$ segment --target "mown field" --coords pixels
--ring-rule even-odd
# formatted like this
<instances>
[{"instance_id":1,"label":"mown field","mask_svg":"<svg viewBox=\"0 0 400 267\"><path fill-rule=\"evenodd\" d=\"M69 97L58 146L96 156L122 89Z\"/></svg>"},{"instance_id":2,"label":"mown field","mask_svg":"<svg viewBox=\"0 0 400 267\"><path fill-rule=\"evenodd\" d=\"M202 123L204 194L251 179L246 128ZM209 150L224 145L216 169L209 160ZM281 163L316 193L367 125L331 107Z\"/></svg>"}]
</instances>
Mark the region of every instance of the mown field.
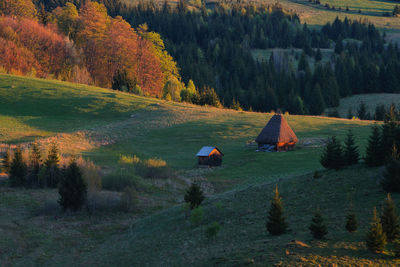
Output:
<instances>
[{"instance_id":1,"label":"mown field","mask_svg":"<svg viewBox=\"0 0 400 267\"><path fill-rule=\"evenodd\" d=\"M352 112L353 116L357 116L357 111L361 103L365 103L367 112L369 112L372 116L375 112L376 106L382 104L384 105L386 109L389 109L391 104L395 104L396 108L400 105L400 94L388 94L382 93L384 94L369 94L355 95L341 99L338 108L329 108L325 111L328 112L336 109L342 118L346 118L350 109Z\"/></svg>"},{"instance_id":2,"label":"mown field","mask_svg":"<svg viewBox=\"0 0 400 267\"><path fill-rule=\"evenodd\" d=\"M0 244L0 261L8 265L111 265L178 265L190 263L197 265L240 265L250 261L258 264L309 265L331 263L355 265L380 263L384 265L397 263L389 253L379 256L371 255L363 245L364 232L373 207L380 204L385 195L377 184L381 169L366 169L363 165L337 172L322 172L323 176L315 181L313 171L323 169L319 163L321 145L327 136L336 135L343 140L348 129L352 129L363 154L372 122L319 117L286 115L287 120L300 139L297 150L285 153L270 153L256 152L256 147L250 143L265 125L272 114L243 112L182 104L135 96L104 89L67 83L5 75L0 75L0 139L2 143L12 144L29 141L55 139L64 153L82 155L101 167L104 181L124 176L131 177L138 188L140 203L138 212L125 213L116 208L120 193L104 190L98 193L97 208L93 213L62 214L57 207L57 194L55 190L30 189L11 189L2 183L0 189L0 234L4 237ZM270 237L264 227L269 198L276 183L280 187L286 204L291 233L280 237ZM192 180L200 180L207 188L208 197L204 207L204 220L198 225L192 225L181 208L184 189ZM134 174L134 168L120 162L122 155L131 156L135 155L142 159L157 158L165 160L172 172L167 180L146 180ZM225 155L222 167L211 169L197 169L195 155L202 145L217 145ZM312 212L319 205L329 221L330 231L328 239L321 242L312 241L307 229ZM343 220L350 198L355 204L362 224L359 232L350 236L343 231ZM204 233L207 225L215 220L223 227L216 240L208 241ZM294 239L307 243L311 248L304 249L287 244Z\"/></svg>"}]
</instances>

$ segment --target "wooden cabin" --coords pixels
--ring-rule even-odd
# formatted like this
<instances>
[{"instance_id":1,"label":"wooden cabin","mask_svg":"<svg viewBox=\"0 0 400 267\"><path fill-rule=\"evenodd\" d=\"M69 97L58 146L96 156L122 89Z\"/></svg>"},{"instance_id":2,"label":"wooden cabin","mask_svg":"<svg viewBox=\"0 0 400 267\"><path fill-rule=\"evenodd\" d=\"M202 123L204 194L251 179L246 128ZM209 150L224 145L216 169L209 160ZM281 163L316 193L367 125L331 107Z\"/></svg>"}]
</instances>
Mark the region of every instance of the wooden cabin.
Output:
<instances>
[{"instance_id":1,"label":"wooden cabin","mask_svg":"<svg viewBox=\"0 0 400 267\"><path fill-rule=\"evenodd\" d=\"M198 158L198 165L209 166L220 166L222 163L222 158L224 155L217 147L213 146L205 146L200 149L200 150L196 155Z\"/></svg>"},{"instance_id":2,"label":"wooden cabin","mask_svg":"<svg viewBox=\"0 0 400 267\"><path fill-rule=\"evenodd\" d=\"M259 149L263 150L276 151L286 151L294 149L295 145L298 141L297 137L286 121L282 114L275 114L268 122L259 135L255 140L258 144Z\"/></svg>"}]
</instances>

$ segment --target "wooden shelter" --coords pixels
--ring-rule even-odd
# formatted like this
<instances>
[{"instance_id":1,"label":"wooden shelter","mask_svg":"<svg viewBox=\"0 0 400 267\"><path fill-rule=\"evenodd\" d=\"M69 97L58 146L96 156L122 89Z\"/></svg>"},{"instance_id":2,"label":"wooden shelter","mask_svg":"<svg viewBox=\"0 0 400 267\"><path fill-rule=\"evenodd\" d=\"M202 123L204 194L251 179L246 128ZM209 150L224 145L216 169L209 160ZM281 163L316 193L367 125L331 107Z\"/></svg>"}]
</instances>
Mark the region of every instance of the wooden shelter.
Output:
<instances>
[{"instance_id":1,"label":"wooden shelter","mask_svg":"<svg viewBox=\"0 0 400 267\"><path fill-rule=\"evenodd\" d=\"M269 121L255 140L258 144L258 148L265 148L265 150L285 151L293 149L295 145L298 141L298 139L293 131L290 127L285 119L282 114L275 114Z\"/></svg>"},{"instance_id":2,"label":"wooden shelter","mask_svg":"<svg viewBox=\"0 0 400 267\"><path fill-rule=\"evenodd\" d=\"M198 164L201 165L216 166L220 166L222 163L222 158L224 155L217 147L213 146L205 146L200 149L200 150L196 155L198 158Z\"/></svg>"}]
</instances>

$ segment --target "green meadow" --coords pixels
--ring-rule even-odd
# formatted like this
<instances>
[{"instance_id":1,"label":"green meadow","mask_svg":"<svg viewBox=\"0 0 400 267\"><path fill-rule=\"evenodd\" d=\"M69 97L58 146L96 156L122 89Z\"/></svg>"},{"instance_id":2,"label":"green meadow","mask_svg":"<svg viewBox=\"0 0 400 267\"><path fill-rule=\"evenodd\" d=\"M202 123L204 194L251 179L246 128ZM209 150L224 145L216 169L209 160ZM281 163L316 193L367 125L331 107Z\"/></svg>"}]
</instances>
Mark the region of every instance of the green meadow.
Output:
<instances>
[{"instance_id":1,"label":"green meadow","mask_svg":"<svg viewBox=\"0 0 400 267\"><path fill-rule=\"evenodd\" d=\"M252 264L263 266L307 266L336 264L340 266L386 266L400 264L389 249L380 255L371 254L364 246L364 237L374 206L380 207L385 195L378 184L383 170L379 168L368 169L362 164L339 171L324 171L319 162L322 147L327 137L334 135L343 140L348 130L352 130L363 155L373 122L286 114L285 118L299 138L299 143L295 151L275 153L256 152L257 146L252 142L273 114L246 112L191 105L135 96L110 90L62 82L19 77L0 74L0 139L3 144L25 143L35 140L56 140L64 154L79 155L91 160L101 168L104 189L105 182L127 176L135 180L139 189L139 209L135 212L125 213L116 208L121 193L107 190L98 191L96 212L62 213L57 206L57 190L10 188L0 180L0 261L7 266L45 265L58 266L116 265L155 266L163 265L172 266L191 264L197 266L221 265L226 266ZM265 220L274 185L279 186L286 207L290 233L273 238L265 230ZM193 179L208 185L207 198L203 207L203 218L195 224L191 223L182 205L184 190ZM170 177L164 180L138 178L130 163L121 161L121 156L132 157L134 154L142 160L153 158L165 160L171 172ZM221 167L210 169L197 168L195 155L203 145L217 145L225 155ZM313 241L307 228L313 212L317 207L321 208L327 221L329 233L326 241ZM345 233L344 221L350 201L355 205L360 226L355 234ZM213 240L206 239L205 232L208 226L217 221L222 229ZM314 171L319 171L320 177L314 178ZM393 199L400 201L396 194Z\"/></svg>"}]
</instances>

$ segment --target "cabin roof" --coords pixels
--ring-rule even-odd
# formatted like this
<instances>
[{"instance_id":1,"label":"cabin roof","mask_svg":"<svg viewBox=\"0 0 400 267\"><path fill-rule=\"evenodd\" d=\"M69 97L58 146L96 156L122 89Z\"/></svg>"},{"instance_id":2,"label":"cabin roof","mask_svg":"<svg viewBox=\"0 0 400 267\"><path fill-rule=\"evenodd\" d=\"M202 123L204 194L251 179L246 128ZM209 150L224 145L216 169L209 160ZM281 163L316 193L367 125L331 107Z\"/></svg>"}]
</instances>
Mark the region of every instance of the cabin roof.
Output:
<instances>
[{"instance_id":1,"label":"cabin roof","mask_svg":"<svg viewBox=\"0 0 400 267\"><path fill-rule=\"evenodd\" d=\"M297 142L298 138L290 127L285 119L282 114L275 114L268 122L259 135L255 141L262 144L273 144L282 142L284 143Z\"/></svg>"},{"instance_id":2,"label":"cabin roof","mask_svg":"<svg viewBox=\"0 0 400 267\"><path fill-rule=\"evenodd\" d=\"M195 155L198 156L209 156L211 152L215 149L218 150L223 156L223 154L217 147L213 146L205 146L200 149L200 151Z\"/></svg>"}]
</instances>

